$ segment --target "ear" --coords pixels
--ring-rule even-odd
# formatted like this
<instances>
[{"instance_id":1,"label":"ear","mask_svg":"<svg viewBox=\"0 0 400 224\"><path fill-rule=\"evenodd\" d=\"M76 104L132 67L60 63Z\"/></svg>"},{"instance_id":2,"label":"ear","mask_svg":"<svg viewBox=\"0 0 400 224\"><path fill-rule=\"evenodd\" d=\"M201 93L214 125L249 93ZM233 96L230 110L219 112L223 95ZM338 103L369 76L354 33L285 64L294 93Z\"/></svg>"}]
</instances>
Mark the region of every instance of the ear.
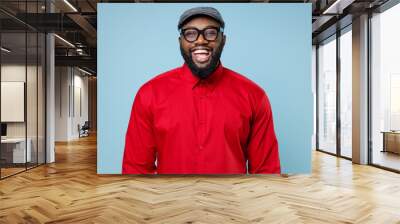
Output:
<instances>
[{"instance_id":1,"label":"ear","mask_svg":"<svg viewBox=\"0 0 400 224\"><path fill-rule=\"evenodd\" d=\"M224 33L222 40L223 47L225 45L226 41L226 35Z\"/></svg>"}]
</instances>

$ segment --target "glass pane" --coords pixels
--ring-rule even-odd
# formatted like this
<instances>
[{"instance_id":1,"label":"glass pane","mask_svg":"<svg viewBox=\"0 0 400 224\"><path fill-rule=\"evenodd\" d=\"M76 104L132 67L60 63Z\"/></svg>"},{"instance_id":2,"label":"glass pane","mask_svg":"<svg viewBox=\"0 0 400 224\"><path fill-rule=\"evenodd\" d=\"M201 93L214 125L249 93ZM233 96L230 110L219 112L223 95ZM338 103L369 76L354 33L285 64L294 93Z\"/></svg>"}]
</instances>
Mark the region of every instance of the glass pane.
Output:
<instances>
[{"instance_id":1,"label":"glass pane","mask_svg":"<svg viewBox=\"0 0 400 224\"><path fill-rule=\"evenodd\" d=\"M45 50L45 35L41 33L38 36L39 40L38 51L38 57L39 61L38 66L38 80L37 78L38 84L38 144L38 163L41 164L45 163L45 61L46 57Z\"/></svg>"},{"instance_id":2,"label":"glass pane","mask_svg":"<svg viewBox=\"0 0 400 224\"><path fill-rule=\"evenodd\" d=\"M316 115L317 109L316 111L317 106L316 102L317 96L316 89L316 76L317 72L316 69L317 67L316 62L317 64L316 57L316 46L313 45L312 50L312 86L313 104L313 126L312 145L312 150L315 150L316 148L317 124L318 125L316 122L317 114Z\"/></svg>"},{"instance_id":3,"label":"glass pane","mask_svg":"<svg viewBox=\"0 0 400 224\"><path fill-rule=\"evenodd\" d=\"M31 152L26 150L26 134L25 111L26 72L26 34L21 32L22 33L1 33L1 47L8 50L1 50L1 104L0 108L1 112L2 136L1 143L1 154L2 178L24 170L26 165L26 161L30 162Z\"/></svg>"},{"instance_id":4,"label":"glass pane","mask_svg":"<svg viewBox=\"0 0 400 224\"><path fill-rule=\"evenodd\" d=\"M352 158L352 34L351 30L344 34L340 38L340 63L341 73L340 84L340 108L341 112L340 116L341 124L341 155L347 157Z\"/></svg>"},{"instance_id":5,"label":"glass pane","mask_svg":"<svg viewBox=\"0 0 400 224\"><path fill-rule=\"evenodd\" d=\"M27 33L28 42L27 69L27 97L26 101L27 105L27 137L28 149L30 148L31 153L30 154L31 158L29 163L27 164L29 168L37 165L38 156L37 137L38 128L37 123L37 96L37 86L38 66L37 68L38 60L38 48L37 50L38 42L38 37L36 32Z\"/></svg>"},{"instance_id":6,"label":"glass pane","mask_svg":"<svg viewBox=\"0 0 400 224\"><path fill-rule=\"evenodd\" d=\"M397 5L392 8L380 14L375 15L372 19L372 66L372 114L372 163L398 170L400 170L400 85L400 64L398 60L400 57L400 48L398 26L400 19L400 5Z\"/></svg>"},{"instance_id":7,"label":"glass pane","mask_svg":"<svg viewBox=\"0 0 400 224\"><path fill-rule=\"evenodd\" d=\"M37 90L38 62L38 33L34 30L28 30L27 37L27 97L26 101L27 107L27 138L28 150L30 147L31 155L31 161L27 164L28 168L32 167L37 166L38 162L38 150L37 135L38 129L37 120L38 122L37 115L38 115L37 110L38 110L37 106L38 102L37 103L38 94ZM37 17L33 17L31 16L39 11L39 6L37 1L28 1L26 9L27 15L28 20L33 24L37 23Z\"/></svg>"},{"instance_id":8,"label":"glass pane","mask_svg":"<svg viewBox=\"0 0 400 224\"><path fill-rule=\"evenodd\" d=\"M318 128L319 128L318 132L319 140L318 138L319 149L322 150L333 153L336 153L336 41L334 37L332 40L325 44L319 46L318 51L318 94L319 117Z\"/></svg>"},{"instance_id":9,"label":"glass pane","mask_svg":"<svg viewBox=\"0 0 400 224\"><path fill-rule=\"evenodd\" d=\"M45 71L44 67L45 63L45 35L27 26L22 22L12 18L0 11L1 57L1 105L2 139L0 147L0 177L3 178L10 175L45 162ZM33 24L37 22L32 14L45 12L45 0L35 1L0 1L0 7L20 18L26 18Z\"/></svg>"}]
</instances>

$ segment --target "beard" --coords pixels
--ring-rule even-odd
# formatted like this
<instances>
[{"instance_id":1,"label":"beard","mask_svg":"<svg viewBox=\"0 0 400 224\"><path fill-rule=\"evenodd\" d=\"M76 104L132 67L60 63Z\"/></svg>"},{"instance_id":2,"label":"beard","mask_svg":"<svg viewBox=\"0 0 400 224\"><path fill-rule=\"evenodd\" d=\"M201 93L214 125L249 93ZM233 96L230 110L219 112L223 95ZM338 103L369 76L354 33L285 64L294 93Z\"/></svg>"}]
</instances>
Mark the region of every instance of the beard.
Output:
<instances>
[{"instance_id":1,"label":"beard","mask_svg":"<svg viewBox=\"0 0 400 224\"><path fill-rule=\"evenodd\" d=\"M192 56L193 55L189 52L187 55L182 47L182 44L180 44L180 48L181 54L185 61L188 66L194 75L195 75L201 79L205 79L215 71L219 64L219 63L223 48L223 44L221 43L216 49L212 51L211 58L209 63L206 67L202 68L198 67L194 62Z\"/></svg>"}]
</instances>

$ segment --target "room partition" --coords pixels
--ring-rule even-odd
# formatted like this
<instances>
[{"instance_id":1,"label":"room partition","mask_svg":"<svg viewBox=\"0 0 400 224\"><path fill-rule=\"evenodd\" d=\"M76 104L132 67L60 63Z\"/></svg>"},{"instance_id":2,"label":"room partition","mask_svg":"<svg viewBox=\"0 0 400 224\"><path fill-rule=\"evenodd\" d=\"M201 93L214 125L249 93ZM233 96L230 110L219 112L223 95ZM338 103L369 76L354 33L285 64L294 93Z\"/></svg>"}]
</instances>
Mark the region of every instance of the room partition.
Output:
<instances>
[{"instance_id":1,"label":"room partition","mask_svg":"<svg viewBox=\"0 0 400 224\"><path fill-rule=\"evenodd\" d=\"M1 138L0 151L0 178L2 179L30 169L45 163L46 159L45 146L45 93L46 85L45 80L46 68L46 41L45 34L24 22L31 13L40 13L45 11L44 5L44 1L21 1L17 2L3 1L0 4L0 44L1 48L0 65L1 66L0 73L0 103Z\"/></svg>"}]
</instances>

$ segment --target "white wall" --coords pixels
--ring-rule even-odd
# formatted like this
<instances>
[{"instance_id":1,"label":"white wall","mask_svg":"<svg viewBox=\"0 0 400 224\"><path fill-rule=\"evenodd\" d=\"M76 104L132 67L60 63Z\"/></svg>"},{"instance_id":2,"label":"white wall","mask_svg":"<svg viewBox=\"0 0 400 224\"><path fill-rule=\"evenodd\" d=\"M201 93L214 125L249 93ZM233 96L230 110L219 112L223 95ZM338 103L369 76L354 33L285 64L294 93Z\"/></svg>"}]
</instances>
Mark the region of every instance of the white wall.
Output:
<instances>
[{"instance_id":1,"label":"white wall","mask_svg":"<svg viewBox=\"0 0 400 224\"><path fill-rule=\"evenodd\" d=\"M55 70L55 141L66 141L69 139L68 132L69 127L68 123L69 111L69 97L68 95L69 91L70 77L69 72L69 68L65 67L56 67Z\"/></svg>"},{"instance_id":2,"label":"white wall","mask_svg":"<svg viewBox=\"0 0 400 224\"><path fill-rule=\"evenodd\" d=\"M13 64L10 64L6 65L2 65L1 68L1 81L18 81L25 82L26 69L25 64L23 65ZM25 126L26 126L24 122L8 122L7 125L7 137L25 137ZM28 70L28 74L32 73L30 72L29 71L33 69L32 68L31 66L28 66ZM1 110L5 110L8 108L1 108Z\"/></svg>"},{"instance_id":3,"label":"white wall","mask_svg":"<svg viewBox=\"0 0 400 224\"><path fill-rule=\"evenodd\" d=\"M29 134L35 132L36 137L36 123L37 115L32 111L36 112L37 103L36 94L36 66L28 66L16 64L6 64L1 66L1 81L4 82L15 81L22 82L26 82L25 77L27 73L28 83L30 87L34 86L34 88L27 88L27 109L28 131L28 137L30 137ZM25 122L7 122L7 137L25 137ZM7 110L7 108L0 108L3 110ZM41 72L41 70L38 71Z\"/></svg>"},{"instance_id":4,"label":"white wall","mask_svg":"<svg viewBox=\"0 0 400 224\"><path fill-rule=\"evenodd\" d=\"M55 121L56 125L55 138L56 141L67 141L79 138L78 128L78 124L83 125L88 119L88 77L86 76L76 68L68 67L56 67L55 100Z\"/></svg>"},{"instance_id":5,"label":"white wall","mask_svg":"<svg viewBox=\"0 0 400 224\"><path fill-rule=\"evenodd\" d=\"M22 109L24 114L26 111L27 120L22 122L7 122L7 138L24 138L25 134L30 141L31 154L34 162L36 162L36 158L38 158L40 163L44 163L44 151L45 141L44 137L45 133L44 127L45 123L44 116L44 91L44 76L41 66L36 67L36 66L15 63L11 64L3 64L1 67L1 82L24 82L26 85L26 108L24 104ZM2 112L6 110L10 110L10 108L1 107ZM2 98L7 96L2 95ZM7 111L12 113L14 111ZM39 156L36 156L38 152Z\"/></svg>"},{"instance_id":6,"label":"white wall","mask_svg":"<svg viewBox=\"0 0 400 224\"><path fill-rule=\"evenodd\" d=\"M79 75L74 74L74 93L75 95L73 96L74 100L74 105L72 117L73 119L71 120L73 129L72 127L71 133L75 138L79 136L78 129L78 124L83 125L85 121L88 121L88 77L86 76L84 77L80 75L83 73L78 73Z\"/></svg>"}]
</instances>

